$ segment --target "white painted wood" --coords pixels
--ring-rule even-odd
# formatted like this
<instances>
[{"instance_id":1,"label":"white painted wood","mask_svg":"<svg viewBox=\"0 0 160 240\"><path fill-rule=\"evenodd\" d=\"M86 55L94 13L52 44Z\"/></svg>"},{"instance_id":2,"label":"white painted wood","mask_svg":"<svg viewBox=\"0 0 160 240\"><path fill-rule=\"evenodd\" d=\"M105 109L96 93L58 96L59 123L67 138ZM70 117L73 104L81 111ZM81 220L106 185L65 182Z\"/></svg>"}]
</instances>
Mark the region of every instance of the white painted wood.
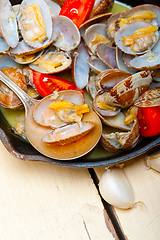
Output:
<instances>
[{"instance_id":1,"label":"white painted wood","mask_svg":"<svg viewBox=\"0 0 160 240\"><path fill-rule=\"evenodd\" d=\"M143 156L136 159L125 163L124 167L123 169L133 188L135 200L135 202L142 201L145 205L141 204L137 204L131 209L127 210L123 210L116 208L115 209L117 216L118 220L120 223L123 231L126 236L128 240L143 240L160 239L160 197L160 173L157 172L151 169L149 170L147 169ZM103 168L96 168L95 170L100 180L100 178L103 173L105 169Z\"/></svg>"},{"instance_id":2,"label":"white painted wood","mask_svg":"<svg viewBox=\"0 0 160 240\"><path fill-rule=\"evenodd\" d=\"M73 240L106 240L113 240L118 238L114 238L111 232L113 230L109 220L105 223L104 209L94 184L87 169L83 169L62 167L46 163L28 161L24 161L14 157L7 151L0 141L0 239L3 240Z\"/></svg>"}]
</instances>

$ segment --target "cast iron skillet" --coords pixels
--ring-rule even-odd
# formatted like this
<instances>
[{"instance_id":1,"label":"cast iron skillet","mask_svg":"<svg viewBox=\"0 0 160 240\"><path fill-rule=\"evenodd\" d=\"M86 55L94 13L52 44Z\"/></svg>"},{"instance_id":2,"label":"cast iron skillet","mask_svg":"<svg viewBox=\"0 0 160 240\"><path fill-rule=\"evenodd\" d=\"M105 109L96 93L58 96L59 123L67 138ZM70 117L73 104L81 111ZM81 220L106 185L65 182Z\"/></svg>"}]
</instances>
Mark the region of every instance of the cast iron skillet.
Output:
<instances>
[{"instance_id":1,"label":"cast iron skillet","mask_svg":"<svg viewBox=\"0 0 160 240\"><path fill-rule=\"evenodd\" d=\"M0 138L2 142L6 148L11 154L20 159L25 160L29 160L46 162L58 165L74 167L86 168L111 165L127 161L143 154L148 153L148 151L153 151L159 148L160 142L160 135L154 137L146 138L139 143L135 148L129 151L121 151L113 155L106 157L100 157L92 158L88 156L85 156L75 160L67 161L54 160L44 156L38 152L28 143L20 137L16 136L12 131L10 126L3 116L0 111ZM147 3L158 5L160 6L160 2L157 0L123 0L123 3L126 3L131 6L134 6ZM18 4L22 1L15 0L11 0L12 5ZM101 146L100 147L101 150Z\"/></svg>"}]
</instances>

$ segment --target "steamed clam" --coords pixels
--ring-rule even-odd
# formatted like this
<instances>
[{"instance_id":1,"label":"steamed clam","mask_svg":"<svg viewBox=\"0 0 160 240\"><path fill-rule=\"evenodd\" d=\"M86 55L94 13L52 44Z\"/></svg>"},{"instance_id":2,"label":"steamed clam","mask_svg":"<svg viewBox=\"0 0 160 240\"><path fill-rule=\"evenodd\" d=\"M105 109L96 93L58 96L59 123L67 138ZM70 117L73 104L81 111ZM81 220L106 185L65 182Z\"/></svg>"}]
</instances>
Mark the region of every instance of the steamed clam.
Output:
<instances>
[{"instance_id":1,"label":"steamed clam","mask_svg":"<svg viewBox=\"0 0 160 240\"><path fill-rule=\"evenodd\" d=\"M44 0L23 0L20 6L20 9L18 15L18 20L19 28L25 42L30 46L36 48L41 46L49 42L52 36L52 21L51 14L49 8L47 4Z\"/></svg>"},{"instance_id":2,"label":"steamed clam","mask_svg":"<svg viewBox=\"0 0 160 240\"><path fill-rule=\"evenodd\" d=\"M56 48L51 46L42 53L41 56L34 61L32 61L29 65L30 68L36 71L49 74L54 73L60 72L64 70L69 68L71 66L72 60L70 54L66 52L62 51L60 51Z\"/></svg>"},{"instance_id":3,"label":"steamed clam","mask_svg":"<svg viewBox=\"0 0 160 240\"><path fill-rule=\"evenodd\" d=\"M71 142L76 141L84 136L90 132L94 127L94 122L90 121L83 121L83 115L90 111L88 104L84 104L84 99L82 94L78 91L70 90L72 91L67 91L62 91L58 93L56 92L44 101L37 105L33 115L34 121L40 125L50 127L52 131L48 134L43 137L42 142L49 143L61 145L67 144Z\"/></svg>"},{"instance_id":4,"label":"steamed clam","mask_svg":"<svg viewBox=\"0 0 160 240\"><path fill-rule=\"evenodd\" d=\"M52 17L53 23L53 33L54 31L57 35L57 37L56 41L54 41L53 45L62 50L68 52L73 50L78 47L79 44L81 39L80 33L78 29L74 23L68 18L64 16L56 15Z\"/></svg>"},{"instance_id":5,"label":"steamed clam","mask_svg":"<svg viewBox=\"0 0 160 240\"><path fill-rule=\"evenodd\" d=\"M146 52L148 50L153 48L157 41L158 41L159 37L158 27L156 26L154 26L145 22L136 22L126 25L125 25L118 30L115 34L114 36L115 44L124 52L128 54L134 55L138 54L142 54Z\"/></svg>"},{"instance_id":6,"label":"steamed clam","mask_svg":"<svg viewBox=\"0 0 160 240\"><path fill-rule=\"evenodd\" d=\"M123 149L128 150L133 148L137 143L140 135L139 130L139 125L137 121L138 120L134 120L133 124L132 122L132 127L130 131L126 132L113 132L111 133L105 132L105 129L102 133L101 142L103 147L110 152L115 152L121 149Z\"/></svg>"},{"instance_id":7,"label":"steamed clam","mask_svg":"<svg viewBox=\"0 0 160 240\"><path fill-rule=\"evenodd\" d=\"M116 23L118 28L119 27L120 27L130 23L142 21L140 22L146 22L159 27L160 21L159 13L160 9L158 6L150 4L142 4L144 5L137 6L126 11L120 14L120 15Z\"/></svg>"},{"instance_id":8,"label":"steamed clam","mask_svg":"<svg viewBox=\"0 0 160 240\"><path fill-rule=\"evenodd\" d=\"M54 130L43 138L42 141L42 142L56 144L60 145L67 144L71 142L76 141L84 136L90 132L94 126L94 123L92 122L83 122L81 126L80 127L78 123L69 124L71 125L66 125L65 127L59 128Z\"/></svg>"},{"instance_id":9,"label":"steamed clam","mask_svg":"<svg viewBox=\"0 0 160 240\"><path fill-rule=\"evenodd\" d=\"M102 23L96 23L98 24L94 24L87 28L84 35L84 39L88 47L93 54L95 54L97 49L97 45L100 43L106 43L112 46L112 42L109 38L106 31L106 25Z\"/></svg>"},{"instance_id":10,"label":"steamed clam","mask_svg":"<svg viewBox=\"0 0 160 240\"><path fill-rule=\"evenodd\" d=\"M75 119L75 121L78 117L78 121L80 121L79 117L75 114L75 110L74 112L73 110L73 115L70 116L70 109L72 109L74 110L74 106L67 107L65 104L66 103L70 102L73 104L79 105L83 105L84 103L84 99L82 93L81 93L78 91L62 91L58 93L56 91L55 93L52 97L41 104L37 106L36 110L33 116L35 121L39 124L44 126L48 126L53 128L57 128L66 125L68 121L71 121L72 123L72 119ZM61 112L62 111L58 111L58 116L57 114L53 107L49 107L49 106L52 102L53 105L53 102L57 103L57 111L60 107L61 110L63 106L66 110ZM64 120L64 115L66 115L66 121L62 121ZM60 101L63 101L61 104ZM59 106L62 104L62 107ZM68 111L67 108L69 109ZM43 108L43 112L42 110ZM63 117L62 115L63 113Z\"/></svg>"},{"instance_id":11,"label":"steamed clam","mask_svg":"<svg viewBox=\"0 0 160 240\"><path fill-rule=\"evenodd\" d=\"M6 85L1 82L0 83L0 105L4 107L5 108L9 108L11 109L16 108L22 105L21 101L19 99ZM1 71L7 76L21 88L26 92L27 92L27 84L24 76L21 69L17 68L7 67L9 68L2 68Z\"/></svg>"}]
</instances>

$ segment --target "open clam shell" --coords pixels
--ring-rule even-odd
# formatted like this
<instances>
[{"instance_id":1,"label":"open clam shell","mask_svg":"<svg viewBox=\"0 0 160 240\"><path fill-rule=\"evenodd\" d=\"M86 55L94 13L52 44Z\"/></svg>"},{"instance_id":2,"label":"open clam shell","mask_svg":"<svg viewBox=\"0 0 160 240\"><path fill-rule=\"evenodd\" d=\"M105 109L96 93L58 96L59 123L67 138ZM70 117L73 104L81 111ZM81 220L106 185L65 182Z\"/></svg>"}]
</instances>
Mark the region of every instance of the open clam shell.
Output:
<instances>
[{"instance_id":1,"label":"open clam shell","mask_svg":"<svg viewBox=\"0 0 160 240\"><path fill-rule=\"evenodd\" d=\"M22 39L18 44L16 48L10 48L9 51L10 56L18 63L23 64L28 64L35 61L37 59L43 54L44 49L51 45L56 38L57 36L58 35L54 32L53 32L51 40L47 43L42 46L35 48L34 48L30 46Z\"/></svg>"},{"instance_id":2,"label":"open clam shell","mask_svg":"<svg viewBox=\"0 0 160 240\"><path fill-rule=\"evenodd\" d=\"M86 44L92 53L95 54L97 49L97 45L101 43L101 42L106 43L112 45L112 43L107 34L106 29L106 25L102 23L96 23L98 24L94 24L87 28L84 35L84 39Z\"/></svg>"},{"instance_id":3,"label":"open clam shell","mask_svg":"<svg viewBox=\"0 0 160 240\"><path fill-rule=\"evenodd\" d=\"M120 69L124 71L130 72L132 74L136 73L137 71L138 70L134 69L130 66L129 67L130 61L135 57L132 55L130 55L123 52L117 47L116 48L116 62L118 69ZM129 56L130 60L129 63L127 58L127 65L126 62L126 55Z\"/></svg>"},{"instance_id":4,"label":"open clam shell","mask_svg":"<svg viewBox=\"0 0 160 240\"><path fill-rule=\"evenodd\" d=\"M3 36L3 37L6 41L9 46L14 48L17 46L19 39L18 28L16 19L16 15L9 0L4 0L0 1L0 30Z\"/></svg>"},{"instance_id":5,"label":"open clam shell","mask_svg":"<svg viewBox=\"0 0 160 240\"><path fill-rule=\"evenodd\" d=\"M109 69L109 67L97 57L96 56L92 56L87 59L88 64L94 73L99 74L99 73L104 71L108 69Z\"/></svg>"},{"instance_id":6,"label":"open clam shell","mask_svg":"<svg viewBox=\"0 0 160 240\"><path fill-rule=\"evenodd\" d=\"M53 23L53 31L57 33L57 40L53 43L55 47L62 49L60 50L69 51L74 50L79 44L81 39L79 30L78 29L74 23L68 18L64 16L57 15L52 17Z\"/></svg>"},{"instance_id":7,"label":"open clam shell","mask_svg":"<svg viewBox=\"0 0 160 240\"><path fill-rule=\"evenodd\" d=\"M119 49L121 49L121 51L127 53L127 54L136 55L140 55L145 53L148 49L152 49L155 45L157 42L159 38L159 33L157 30L155 33L155 38L152 43L148 44L146 41L148 40L143 40L146 42L142 43L141 44L142 51L141 49L137 51L133 51L130 47L131 46L125 46L123 43L122 38L126 36L131 36L137 30L151 25L145 22L136 22L134 23L133 23L125 25L122 27L115 33L114 38L116 46L118 46ZM144 50L143 51L143 46L145 46ZM143 39L142 36L141 37L140 35L141 39Z\"/></svg>"},{"instance_id":8,"label":"open clam shell","mask_svg":"<svg viewBox=\"0 0 160 240\"><path fill-rule=\"evenodd\" d=\"M131 76L131 73L118 69L113 69L113 71L107 71L107 70L102 73L104 74L101 74L97 75L98 83L99 87L105 91L109 91L112 88L117 84L128 77Z\"/></svg>"},{"instance_id":9,"label":"open clam shell","mask_svg":"<svg viewBox=\"0 0 160 240\"><path fill-rule=\"evenodd\" d=\"M30 64L29 65L30 68L36 71L38 71L42 73L51 74L60 72L67 69L71 66L72 60L71 56L66 52L62 51L58 51L54 46L51 46L43 52L43 54L35 61Z\"/></svg>"},{"instance_id":10,"label":"open clam shell","mask_svg":"<svg viewBox=\"0 0 160 240\"><path fill-rule=\"evenodd\" d=\"M101 60L103 62L110 68L114 68L112 69L119 68L117 67L116 58L116 49L115 47L110 45L111 44L99 43L97 46L97 55Z\"/></svg>"},{"instance_id":11,"label":"open clam shell","mask_svg":"<svg viewBox=\"0 0 160 240\"><path fill-rule=\"evenodd\" d=\"M54 101L60 101L60 100L72 102L72 103L80 105L84 104L84 99L83 94L78 91L69 90L67 91L61 91L54 95L37 105L36 109L33 116L34 120L39 124L43 126L46 126L54 128L60 127L66 125L66 123L59 119L56 115L53 109L47 107ZM43 108L43 112L42 110Z\"/></svg>"},{"instance_id":12,"label":"open clam shell","mask_svg":"<svg viewBox=\"0 0 160 240\"><path fill-rule=\"evenodd\" d=\"M93 101L92 106L94 110L99 116L101 119L101 115L102 117L109 116L114 116L118 114L121 110L120 108L116 108L115 110L108 110L108 109L106 110L99 107L98 104L99 101L103 101L103 93L101 94L97 94Z\"/></svg>"},{"instance_id":13,"label":"open clam shell","mask_svg":"<svg viewBox=\"0 0 160 240\"><path fill-rule=\"evenodd\" d=\"M152 50L140 56L138 56L132 59L129 64L130 64L131 67L137 70L141 70L158 69L160 66L160 38Z\"/></svg>"},{"instance_id":14,"label":"open clam shell","mask_svg":"<svg viewBox=\"0 0 160 240\"><path fill-rule=\"evenodd\" d=\"M139 15L138 21L149 22L147 23L152 23L153 25L160 26L160 7L156 5L150 4L143 4L138 6L137 6L130 9L122 13L121 14L119 18L123 18L125 19L132 16L133 14L138 13ZM145 18L144 20L143 16L141 19L141 15L144 16L141 13L144 11L150 11L156 14L157 16L156 18L152 19L151 20L150 15L149 16L148 14L149 18ZM137 19L132 18L129 23L131 23L135 21L137 21Z\"/></svg>"},{"instance_id":15,"label":"open clam shell","mask_svg":"<svg viewBox=\"0 0 160 240\"><path fill-rule=\"evenodd\" d=\"M114 14L110 16L107 22L106 27L107 33L109 37L113 40L114 40L114 36L117 30L116 27L116 22L121 13L114 13Z\"/></svg>"},{"instance_id":16,"label":"open clam shell","mask_svg":"<svg viewBox=\"0 0 160 240\"><path fill-rule=\"evenodd\" d=\"M89 57L89 55L85 45L83 43L78 47L77 51L74 56L72 71L72 77L76 86L80 89L81 89L85 88L88 83L89 75L89 66L87 60Z\"/></svg>"},{"instance_id":17,"label":"open clam shell","mask_svg":"<svg viewBox=\"0 0 160 240\"><path fill-rule=\"evenodd\" d=\"M67 144L78 140L87 134L93 129L94 125L94 123L92 122L83 122L82 121L81 126L77 123L69 124L63 127L59 128L58 128L54 130L53 131L42 138L42 141L46 143L52 143L56 144L61 145Z\"/></svg>"},{"instance_id":18,"label":"open clam shell","mask_svg":"<svg viewBox=\"0 0 160 240\"><path fill-rule=\"evenodd\" d=\"M18 21L19 28L22 36L25 42L30 46L34 48L42 47L42 46L50 41L52 36L52 22L51 13L49 8L47 4L44 0L23 0L20 6L20 9L17 17ZM38 18L40 13L41 14L42 14L40 18ZM38 12L38 15L35 15L35 12ZM39 23L40 20L40 25Z\"/></svg>"},{"instance_id":19,"label":"open clam shell","mask_svg":"<svg viewBox=\"0 0 160 240\"><path fill-rule=\"evenodd\" d=\"M104 148L105 149L110 152L116 152L121 149L123 149L128 150L133 148L138 142L138 140L140 135L139 130L139 125L137 121L138 120L135 120L132 125L132 127L130 131L126 132L116 132L108 133L107 131L103 130L101 138L101 143Z\"/></svg>"},{"instance_id":20,"label":"open clam shell","mask_svg":"<svg viewBox=\"0 0 160 240\"><path fill-rule=\"evenodd\" d=\"M13 49L12 47L9 51L9 54L14 61L20 64L28 64L34 61L42 55L43 51L44 50L39 51L39 52L30 46L25 43L23 39L21 42L19 42L18 46L15 48Z\"/></svg>"},{"instance_id":21,"label":"open clam shell","mask_svg":"<svg viewBox=\"0 0 160 240\"><path fill-rule=\"evenodd\" d=\"M118 115L112 116L104 116L100 115L102 116L100 117L102 121L104 124L114 128L120 129L128 131L131 130L131 125L128 125L124 123L125 116L123 112L122 111L117 114Z\"/></svg>"},{"instance_id":22,"label":"open clam shell","mask_svg":"<svg viewBox=\"0 0 160 240\"><path fill-rule=\"evenodd\" d=\"M26 55L33 54L37 52L39 52L51 45L55 40L57 36L58 35L54 32L53 31L51 40L42 46L40 46L36 48L30 46L22 39L18 44L16 48L11 48L9 49L9 53L15 55Z\"/></svg>"}]
</instances>

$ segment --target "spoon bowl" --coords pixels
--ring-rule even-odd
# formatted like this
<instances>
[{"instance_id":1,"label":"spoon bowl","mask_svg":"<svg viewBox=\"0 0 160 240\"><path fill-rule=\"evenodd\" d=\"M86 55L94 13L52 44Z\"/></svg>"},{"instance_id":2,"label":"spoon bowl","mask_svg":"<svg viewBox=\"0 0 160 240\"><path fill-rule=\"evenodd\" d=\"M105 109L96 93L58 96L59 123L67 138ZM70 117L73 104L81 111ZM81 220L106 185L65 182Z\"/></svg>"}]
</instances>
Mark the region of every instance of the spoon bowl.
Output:
<instances>
[{"instance_id":1,"label":"spoon bowl","mask_svg":"<svg viewBox=\"0 0 160 240\"><path fill-rule=\"evenodd\" d=\"M33 118L33 114L35 110L37 105L44 101L49 99L52 95L46 97L41 100L36 100L31 97L26 93L19 87L9 78L2 72L0 70L0 80L16 94L22 102L24 106L25 110L25 129L27 137L32 146L38 151L42 154L48 157L59 160L70 160L78 158L83 156L91 151L97 144L100 139L102 130L102 125L100 120L96 113L91 110L87 113L84 114L83 121L90 121L94 122L95 126L88 134L76 141L63 145L57 145L50 143L45 143L41 140L43 137L51 132L50 128L42 126L36 123Z\"/></svg>"}]
</instances>

